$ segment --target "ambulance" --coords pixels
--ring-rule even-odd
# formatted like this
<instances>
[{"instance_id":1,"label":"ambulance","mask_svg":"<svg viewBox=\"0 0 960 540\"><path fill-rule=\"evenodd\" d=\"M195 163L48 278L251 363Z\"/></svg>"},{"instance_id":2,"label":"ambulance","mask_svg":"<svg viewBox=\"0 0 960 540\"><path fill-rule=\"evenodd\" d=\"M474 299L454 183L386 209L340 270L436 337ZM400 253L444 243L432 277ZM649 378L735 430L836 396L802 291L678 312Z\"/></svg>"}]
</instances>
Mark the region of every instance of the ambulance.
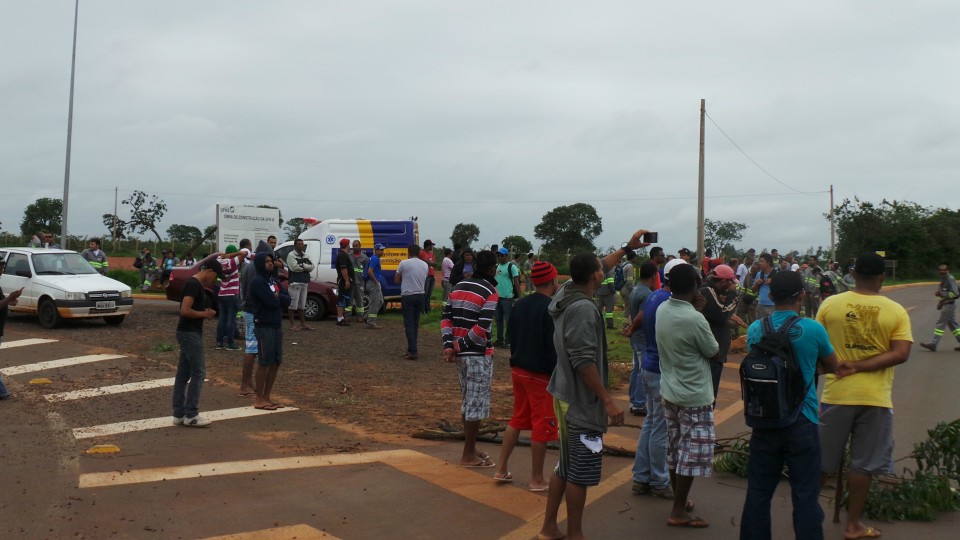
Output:
<instances>
[{"instance_id":1,"label":"ambulance","mask_svg":"<svg viewBox=\"0 0 960 540\"><path fill-rule=\"evenodd\" d=\"M395 272L400 262L407 258L407 249L410 244L420 244L417 221L406 220L325 219L321 221L307 218L306 223L316 223L300 234L298 238L304 241L307 255L315 265L311 278L316 281L337 282L335 262L340 240L345 238L352 242L359 239L364 253L371 258L374 245L378 243L385 245L384 253L381 258L382 272L385 284L383 294L386 299L398 299L400 295L400 285L394 283ZM293 241L288 241L278 246L275 250L278 256L286 258L293 249Z\"/></svg>"}]
</instances>

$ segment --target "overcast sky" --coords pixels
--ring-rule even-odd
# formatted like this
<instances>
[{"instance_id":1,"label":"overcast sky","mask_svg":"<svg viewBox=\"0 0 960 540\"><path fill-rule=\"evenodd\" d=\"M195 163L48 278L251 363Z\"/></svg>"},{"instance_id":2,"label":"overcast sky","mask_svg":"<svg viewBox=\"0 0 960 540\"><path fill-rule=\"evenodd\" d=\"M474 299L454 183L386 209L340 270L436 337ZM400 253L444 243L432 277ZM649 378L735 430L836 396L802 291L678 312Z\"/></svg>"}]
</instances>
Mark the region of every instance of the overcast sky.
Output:
<instances>
[{"instance_id":1,"label":"overcast sky","mask_svg":"<svg viewBox=\"0 0 960 540\"><path fill-rule=\"evenodd\" d=\"M446 246L457 222L477 223L483 245L517 233L530 239L543 214L560 205L589 202L604 220L598 246L618 245L639 227L656 230L667 253L696 244L699 101L704 97L709 115L749 157L740 152L709 119L706 128L706 217L749 225L740 247L798 249L829 244L828 189L833 184L837 203L845 198L910 200L928 206L957 208L959 199L960 109L957 98L960 4L953 2L665 2L171 1L80 0L69 231L80 235L106 234L100 215L112 212L116 186L121 200L137 189L161 196L169 208L160 229L176 223L202 227L214 223L216 203L279 205L284 217L419 219L422 237ZM0 0L0 218L3 230L17 233L25 206L40 197L62 197L74 2Z\"/></svg>"}]
</instances>

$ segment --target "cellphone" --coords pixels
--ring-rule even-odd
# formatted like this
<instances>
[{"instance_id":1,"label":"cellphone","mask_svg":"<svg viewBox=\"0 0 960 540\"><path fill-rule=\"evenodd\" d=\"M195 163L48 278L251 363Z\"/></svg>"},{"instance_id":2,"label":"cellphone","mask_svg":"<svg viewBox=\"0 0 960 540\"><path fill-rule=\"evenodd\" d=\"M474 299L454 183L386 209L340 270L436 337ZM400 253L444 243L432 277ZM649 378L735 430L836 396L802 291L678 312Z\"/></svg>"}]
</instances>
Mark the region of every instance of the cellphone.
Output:
<instances>
[{"instance_id":1,"label":"cellphone","mask_svg":"<svg viewBox=\"0 0 960 540\"><path fill-rule=\"evenodd\" d=\"M643 234L642 241L646 243L656 243L658 240L658 232L647 232Z\"/></svg>"}]
</instances>

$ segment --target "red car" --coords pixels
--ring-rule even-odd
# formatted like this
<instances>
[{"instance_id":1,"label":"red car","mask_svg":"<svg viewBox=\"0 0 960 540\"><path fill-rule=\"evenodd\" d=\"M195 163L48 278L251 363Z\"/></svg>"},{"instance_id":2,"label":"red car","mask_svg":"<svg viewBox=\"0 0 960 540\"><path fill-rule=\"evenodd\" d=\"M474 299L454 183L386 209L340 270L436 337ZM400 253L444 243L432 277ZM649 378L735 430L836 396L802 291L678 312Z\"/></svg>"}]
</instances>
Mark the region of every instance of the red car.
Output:
<instances>
[{"instance_id":1,"label":"red car","mask_svg":"<svg viewBox=\"0 0 960 540\"><path fill-rule=\"evenodd\" d=\"M313 321L323 319L329 314L336 312L337 296L335 284L326 282L311 281L308 286L308 294L305 311L306 318ZM182 299L184 282L198 272L201 265L208 260L213 259L216 255L210 255L189 267L178 267L173 269L167 286L165 290L167 299L178 302ZM216 309L217 286L211 289L207 289L208 303ZM283 287L287 288L287 273L285 269L280 272L280 282Z\"/></svg>"}]
</instances>

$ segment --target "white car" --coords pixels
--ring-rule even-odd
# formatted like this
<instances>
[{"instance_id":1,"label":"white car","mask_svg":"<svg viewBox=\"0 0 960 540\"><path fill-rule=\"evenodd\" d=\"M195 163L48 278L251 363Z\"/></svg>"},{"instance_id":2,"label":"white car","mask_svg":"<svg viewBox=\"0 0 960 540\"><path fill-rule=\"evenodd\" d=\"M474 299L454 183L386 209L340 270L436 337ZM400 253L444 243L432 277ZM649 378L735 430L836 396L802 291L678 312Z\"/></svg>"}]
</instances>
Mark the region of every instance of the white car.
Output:
<instances>
[{"instance_id":1,"label":"white car","mask_svg":"<svg viewBox=\"0 0 960 540\"><path fill-rule=\"evenodd\" d=\"M16 305L9 308L11 312L33 313L38 315L40 324L43 328L55 328L66 318L103 318L107 324L119 325L133 308L133 300L130 287L121 282L99 274L93 267L76 252L62 249L22 248L0 248L0 256L6 263L3 273L0 277L0 288L7 294L22 287L23 291Z\"/></svg>"}]
</instances>

